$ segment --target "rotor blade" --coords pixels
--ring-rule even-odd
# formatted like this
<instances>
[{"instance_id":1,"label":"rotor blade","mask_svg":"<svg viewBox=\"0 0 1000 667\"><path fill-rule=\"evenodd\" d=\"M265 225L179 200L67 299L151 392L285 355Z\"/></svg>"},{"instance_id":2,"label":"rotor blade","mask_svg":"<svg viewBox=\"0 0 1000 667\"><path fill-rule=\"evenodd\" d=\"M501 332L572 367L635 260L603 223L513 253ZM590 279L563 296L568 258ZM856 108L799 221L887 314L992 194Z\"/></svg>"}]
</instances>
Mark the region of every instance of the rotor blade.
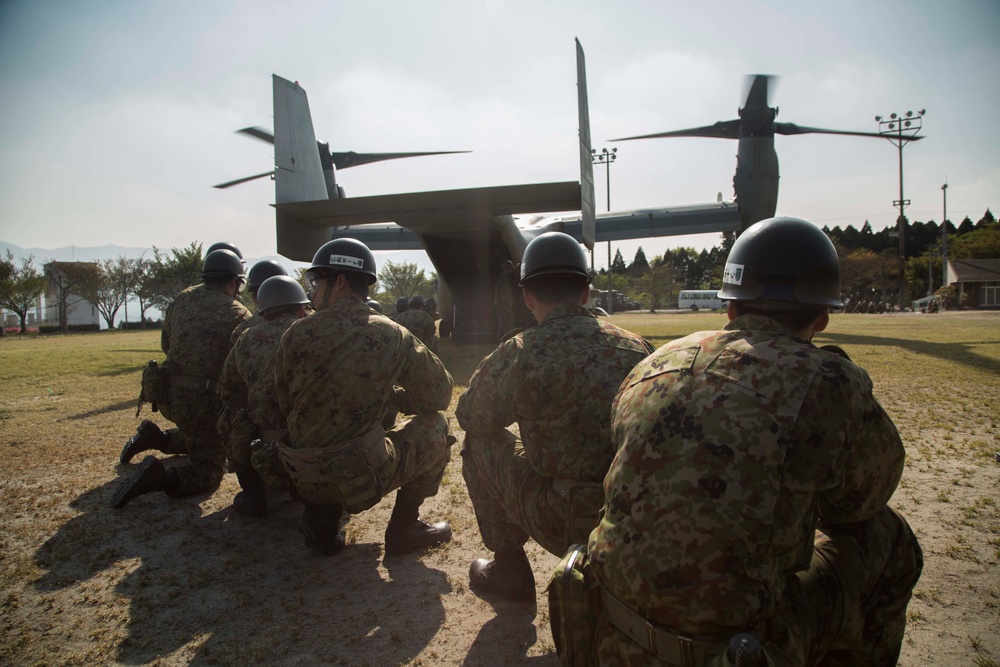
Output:
<instances>
[{"instance_id":1,"label":"rotor blade","mask_svg":"<svg viewBox=\"0 0 1000 667\"><path fill-rule=\"evenodd\" d=\"M800 126L793 123L775 122L775 133L785 135L792 135L813 133L858 136L883 137L889 137L894 136L891 134L885 135L877 133L868 132L846 131L842 131L804 126ZM912 136L908 140L918 140L924 138L921 136Z\"/></svg>"},{"instance_id":2,"label":"rotor blade","mask_svg":"<svg viewBox=\"0 0 1000 667\"><path fill-rule=\"evenodd\" d=\"M351 151L349 152L331 152L331 157L336 168L341 169L382 161L389 160L413 157L448 154L467 153L472 151L446 151L424 152L384 153L358 153Z\"/></svg>"},{"instance_id":3,"label":"rotor blade","mask_svg":"<svg viewBox=\"0 0 1000 667\"><path fill-rule=\"evenodd\" d=\"M274 137L273 132L264 128L257 126L240 129L236 132L242 133L270 144L274 144Z\"/></svg>"},{"instance_id":4,"label":"rotor blade","mask_svg":"<svg viewBox=\"0 0 1000 667\"><path fill-rule=\"evenodd\" d=\"M759 74L745 77L747 85L743 89L747 92L744 96L744 108L769 107L769 85L772 79L776 83L778 77L772 75Z\"/></svg>"},{"instance_id":5,"label":"rotor blade","mask_svg":"<svg viewBox=\"0 0 1000 667\"><path fill-rule=\"evenodd\" d=\"M645 135L614 139L609 141L622 141L639 139L658 138L681 137L699 137L716 138L737 139L739 136L739 120L732 120L730 121L721 121L709 126Z\"/></svg>"},{"instance_id":6,"label":"rotor blade","mask_svg":"<svg viewBox=\"0 0 1000 667\"><path fill-rule=\"evenodd\" d=\"M214 188L223 189L236 185L257 179L270 176L274 173L273 170L268 172L251 176L245 177L213 186Z\"/></svg>"}]
</instances>

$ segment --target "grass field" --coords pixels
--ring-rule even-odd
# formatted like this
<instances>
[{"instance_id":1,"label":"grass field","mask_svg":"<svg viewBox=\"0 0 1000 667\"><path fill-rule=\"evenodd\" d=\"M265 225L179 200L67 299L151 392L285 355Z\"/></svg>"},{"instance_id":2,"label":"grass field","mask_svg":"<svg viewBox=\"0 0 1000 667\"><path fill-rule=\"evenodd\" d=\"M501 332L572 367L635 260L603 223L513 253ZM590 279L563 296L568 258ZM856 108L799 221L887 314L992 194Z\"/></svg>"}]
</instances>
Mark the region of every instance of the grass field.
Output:
<instances>
[{"instance_id":1,"label":"grass field","mask_svg":"<svg viewBox=\"0 0 1000 667\"><path fill-rule=\"evenodd\" d=\"M135 404L141 370L148 359L160 359L159 332L116 332L65 336L5 336L0 347L0 664L372 664L555 664L542 590L556 559L536 547L531 549L540 602L529 610L488 604L467 591L468 562L484 555L455 450L441 493L424 507L429 517L453 522L455 542L418 557L380 560L381 536L389 511L388 502L352 519L348 529L350 548L332 560L305 551L293 525L298 511L291 503L277 503L268 518L257 522L234 515L229 504L238 486L230 474L214 495L171 501L157 494L140 498L118 513L108 507L117 481L135 468L117 465L118 451L137 424ZM836 315L815 343L840 345L871 374L877 396L896 422L908 450L906 470L893 502L910 520L925 550L925 570L911 603L902 665L997 665L1000 658L1000 466L992 458L1000 446L1000 313ZM629 314L609 318L659 345L694 331L719 328L726 322L723 314ZM443 340L440 355L456 379L456 399L489 346L458 347Z\"/></svg>"}]
</instances>

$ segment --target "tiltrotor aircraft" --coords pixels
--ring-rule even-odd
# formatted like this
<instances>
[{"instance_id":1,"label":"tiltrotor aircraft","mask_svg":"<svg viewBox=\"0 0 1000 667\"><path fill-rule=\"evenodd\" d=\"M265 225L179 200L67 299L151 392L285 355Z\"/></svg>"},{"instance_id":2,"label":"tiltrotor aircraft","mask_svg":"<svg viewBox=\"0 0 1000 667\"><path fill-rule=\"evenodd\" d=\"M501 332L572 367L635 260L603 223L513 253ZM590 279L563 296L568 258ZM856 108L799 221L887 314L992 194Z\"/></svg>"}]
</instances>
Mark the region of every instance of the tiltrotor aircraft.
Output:
<instances>
[{"instance_id":1,"label":"tiltrotor aircraft","mask_svg":"<svg viewBox=\"0 0 1000 667\"><path fill-rule=\"evenodd\" d=\"M328 144L316 142L305 90L298 83L273 75L275 170L223 184L227 186L273 174L275 185L277 252L294 261L310 261L315 251L329 239L347 237L361 240L374 250L425 249L439 276L438 299L443 331L449 331L456 342L491 342L496 340L494 289L505 259L518 264L526 244L535 236L546 231L564 231L592 248L595 242L711 232L736 231L740 226L737 206L730 201L678 207L594 214L593 172L583 50L577 41L580 182L572 181L345 198L335 179L335 169L374 160L363 154L331 154ZM516 221L514 215L581 211L581 215ZM271 142L268 131L250 127L246 133ZM340 163L337 155L357 155L353 164ZM388 154L388 159L414 154Z\"/></svg>"}]
</instances>

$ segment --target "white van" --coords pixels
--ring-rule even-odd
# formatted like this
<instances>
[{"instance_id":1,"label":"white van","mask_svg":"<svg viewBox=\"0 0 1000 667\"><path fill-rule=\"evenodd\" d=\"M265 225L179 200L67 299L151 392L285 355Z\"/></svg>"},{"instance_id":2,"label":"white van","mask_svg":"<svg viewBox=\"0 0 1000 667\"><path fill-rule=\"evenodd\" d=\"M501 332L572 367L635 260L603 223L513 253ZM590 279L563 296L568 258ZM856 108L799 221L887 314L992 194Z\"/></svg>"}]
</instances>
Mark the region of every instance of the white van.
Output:
<instances>
[{"instance_id":1,"label":"white van","mask_svg":"<svg viewBox=\"0 0 1000 667\"><path fill-rule=\"evenodd\" d=\"M718 289L710 290L680 290L678 298L678 308L696 311L703 309L715 310L722 308L722 301L718 296Z\"/></svg>"}]
</instances>

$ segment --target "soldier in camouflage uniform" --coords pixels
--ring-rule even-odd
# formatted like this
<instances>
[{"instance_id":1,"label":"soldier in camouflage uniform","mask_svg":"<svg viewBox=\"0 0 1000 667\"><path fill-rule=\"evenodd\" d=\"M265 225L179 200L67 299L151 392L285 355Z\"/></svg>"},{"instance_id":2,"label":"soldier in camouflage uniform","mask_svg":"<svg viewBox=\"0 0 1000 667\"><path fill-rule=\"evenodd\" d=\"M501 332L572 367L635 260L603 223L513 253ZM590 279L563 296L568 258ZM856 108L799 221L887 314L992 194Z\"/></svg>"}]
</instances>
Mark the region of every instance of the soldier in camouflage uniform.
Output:
<instances>
[{"instance_id":1,"label":"soldier in camouflage uniform","mask_svg":"<svg viewBox=\"0 0 1000 667\"><path fill-rule=\"evenodd\" d=\"M253 265L248 274L248 283L247 288L253 303L258 311L257 301L259 288L266 279L275 276L288 276L287 271L281 264L274 260L261 260ZM230 338L230 346L232 347L243 332L248 329L261 323L263 319L256 311L253 316L240 324L233 332Z\"/></svg>"},{"instance_id":2,"label":"soldier in camouflage uniform","mask_svg":"<svg viewBox=\"0 0 1000 667\"><path fill-rule=\"evenodd\" d=\"M409 300L405 297L398 297L394 305L395 313L391 314L391 319L398 322L401 315L409 310Z\"/></svg>"},{"instance_id":3,"label":"soldier in camouflage uniform","mask_svg":"<svg viewBox=\"0 0 1000 667\"><path fill-rule=\"evenodd\" d=\"M376 281L375 258L365 244L352 239L336 239L319 248L307 273L316 314L293 323L281 340L275 362L276 394L289 429L288 445L277 448L277 454L306 505L300 525L307 544L330 556L342 550L345 542L338 525L343 512L357 513L377 504L388 492L398 489L395 505L385 533L385 554L398 555L451 540L451 530L447 523L428 524L419 519L419 508L425 498L435 495L450 457L451 438L443 411L450 405L453 380L438 358L403 327L365 306L368 287ZM415 416L385 432L380 424L389 403L395 399L402 414ZM266 462L255 452L253 465L260 471Z\"/></svg>"},{"instance_id":4,"label":"soldier in camouflage uniform","mask_svg":"<svg viewBox=\"0 0 1000 667\"><path fill-rule=\"evenodd\" d=\"M113 507L120 508L139 495L160 490L171 496L186 496L213 490L218 486L224 472L225 450L216 429L216 423L221 407L216 391L221 370L229 350L229 337L237 325L250 317L250 312L235 299L244 279L243 261L229 250L215 250L206 255L202 276L205 282L185 290L168 306L161 335L161 346L166 356L162 366L169 385L164 400L158 401L160 412L178 426L164 433L150 421L143 421L136 436L127 443L120 457L121 463L127 463L138 453L151 449L171 454L187 454L187 462L168 469L154 456L146 456L136 474L122 483L114 494Z\"/></svg>"},{"instance_id":5,"label":"soldier in camouflage uniform","mask_svg":"<svg viewBox=\"0 0 1000 667\"><path fill-rule=\"evenodd\" d=\"M874 397L870 377L837 347L816 348L809 340L829 324L829 308L841 308L839 260L831 242L815 225L794 218L774 218L755 224L735 242L726 265L720 298L728 301L729 324L721 331L700 332L666 344L637 366L623 384L612 411L612 436L618 452L605 481L606 512L589 540L590 568L600 586L605 620L596 626L597 660L608 665L717 665L730 663L772 665L896 665L904 630L906 606L923 565L920 547L905 520L887 506L903 469L904 449L895 426Z\"/></svg>"},{"instance_id":6,"label":"soldier in camouflage uniform","mask_svg":"<svg viewBox=\"0 0 1000 667\"><path fill-rule=\"evenodd\" d=\"M220 421L220 433L227 441L227 454L231 470L236 473L242 490L234 497L233 506L237 512L254 518L266 515L266 487L262 478L252 467L250 443L254 438L269 443L278 441L287 434L286 422L275 395L274 365L278 344L283 334L292 323L306 315L305 306L310 302L300 284L286 275L275 275L264 280L253 292L261 323L242 334L227 357L220 381L220 398L224 407Z\"/></svg>"},{"instance_id":7,"label":"soldier in camouflage uniform","mask_svg":"<svg viewBox=\"0 0 1000 667\"><path fill-rule=\"evenodd\" d=\"M437 352L437 338L435 334L436 329L434 319L424 310L425 300L421 295L415 295L409 299L408 309L398 315L396 321L407 329L433 351Z\"/></svg>"},{"instance_id":8,"label":"soldier in camouflage uniform","mask_svg":"<svg viewBox=\"0 0 1000 667\"><path fill-rule=\"evenodd\" d=\"M496 554L493 560L477 559L470 568L471 588L515 600L535 601L534 577L522 545L531 537L552 554L561 555L572 543L584 541L596 524L603 499L602 481L614 455L610 437L610 405L623 379L653 348L643 338L596 318L584 306L589 296L590 277L585 253L574 238L556 231L534 238L524 251L523 298L540 323L504 342L481 363L460 400L455 414L466 433L463 451L463 471L485 546ZM506 428L517 423L520 439Z\"/></svg>"}]
</instances>

